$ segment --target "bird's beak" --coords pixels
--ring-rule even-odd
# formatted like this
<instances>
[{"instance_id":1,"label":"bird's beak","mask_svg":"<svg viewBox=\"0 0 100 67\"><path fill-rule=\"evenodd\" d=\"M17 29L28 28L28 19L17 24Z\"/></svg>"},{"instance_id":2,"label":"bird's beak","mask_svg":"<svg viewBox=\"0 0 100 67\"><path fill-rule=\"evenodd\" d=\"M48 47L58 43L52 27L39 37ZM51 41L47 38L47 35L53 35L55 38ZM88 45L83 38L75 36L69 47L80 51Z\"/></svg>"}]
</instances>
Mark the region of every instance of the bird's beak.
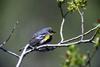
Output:
<instances>
[{"instance_id":1,"label":"bird's beak","mask_svg":"<svg viewBox=\"0 0 100 67\"><path fill-rule=\"evenodd\" d=\"M51 35L55 34L56 32L55 31L51 31Z\"/></svg>"},{"instance_id":2,"label":"bird's beak","mask_svg":"<svg viewBox=\"0 0 100 67\"><path fill-rule=\"evenodd\" d=\"M57 32L53 31L51 32L54 34Z\"/></svg>"}]
</instances>

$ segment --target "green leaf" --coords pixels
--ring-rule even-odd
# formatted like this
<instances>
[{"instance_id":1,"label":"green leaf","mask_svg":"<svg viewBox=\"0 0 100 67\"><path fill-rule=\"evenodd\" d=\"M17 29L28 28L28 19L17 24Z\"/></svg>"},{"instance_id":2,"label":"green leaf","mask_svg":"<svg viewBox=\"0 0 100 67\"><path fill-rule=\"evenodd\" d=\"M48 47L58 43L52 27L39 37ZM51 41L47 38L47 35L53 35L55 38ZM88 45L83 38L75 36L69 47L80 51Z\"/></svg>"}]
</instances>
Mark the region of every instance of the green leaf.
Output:
<instances>
[{"instance_id":1,"label":"green leaf","mask_svg":"<svg viewBox=\"0 0 100 67\"><path fill-rule=\"evenodd\" d=\"M71 0L71 1L66 3L68 4L67 8L69 12L72 12L82 8L84 9L87 5L87 0Z\"/></svg>"},{"instance_id":2,"label":"green leaf","mask_svg":"<svg viewBox=\"0 0 100 67\"><path fill-rule=\"evenodd\" d=\"M73 45L72 45L68 47L66 53L66 57L64 67L79 67L84 65L87 59L87 55L84 54L80 52L79 48L77 46Z\"/></svg>"}]
</instances>

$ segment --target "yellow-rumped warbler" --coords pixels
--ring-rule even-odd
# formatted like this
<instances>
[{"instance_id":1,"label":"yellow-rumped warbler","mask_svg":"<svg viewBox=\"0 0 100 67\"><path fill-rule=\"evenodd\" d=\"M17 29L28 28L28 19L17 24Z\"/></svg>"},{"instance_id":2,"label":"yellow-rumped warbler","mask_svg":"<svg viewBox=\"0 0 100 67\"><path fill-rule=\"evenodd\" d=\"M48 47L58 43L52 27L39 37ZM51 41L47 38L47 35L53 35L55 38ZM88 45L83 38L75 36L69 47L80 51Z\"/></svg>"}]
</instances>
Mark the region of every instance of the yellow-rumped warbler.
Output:
<instances>
[{"instance_id":1,"label":"yellow-rumped warbler","mask_svg":"<svg viewBox=\"0 0 100 67\"><path fill-rule=\"evenodd\" d=\"M52 39L52 35L55 33L51 27L45 27L47 28L42 28L44 29L37 31L39 32L34 33L32 38L29 42L30 45L28 49L31 49L31 47L35 47L46 44L50 43L50 42ZM55 49L57 47L43 47L41 48L35 50L37 51L49 51Z\"/></svg>"}]
</instances>

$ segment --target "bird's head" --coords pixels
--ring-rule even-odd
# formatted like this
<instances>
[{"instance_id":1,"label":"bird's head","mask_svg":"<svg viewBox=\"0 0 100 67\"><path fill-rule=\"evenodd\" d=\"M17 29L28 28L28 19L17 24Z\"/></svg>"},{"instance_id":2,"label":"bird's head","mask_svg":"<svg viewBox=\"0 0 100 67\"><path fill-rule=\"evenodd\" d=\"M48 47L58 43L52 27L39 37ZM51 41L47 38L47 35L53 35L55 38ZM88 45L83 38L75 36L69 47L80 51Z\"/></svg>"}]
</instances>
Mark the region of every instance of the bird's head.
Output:
<instances>
[{"instance_id":1,"label":"bird's head","mask_svg":"<svg viewBox=\"0 0 100 67\"><path fill-rule=\"evenodd\" d=\"M42 31L46 34L52 35L56 33L57 32L53 31L54 30L50 27L46 27L45 29L44 27Z\"/></svg>"},{"instance_id":2,"label":"bird's head","mask_svg":"<svg viewBox=\"0 0 100 67\"><path fill-rule=\"evenodd\" d=\"M53 31L54 30L50 27L45 27L47 28L44 28L40 30L34 34L35 36L47 34L52 35L56 33L57 32Z\"/></svg>"}]
</instances>

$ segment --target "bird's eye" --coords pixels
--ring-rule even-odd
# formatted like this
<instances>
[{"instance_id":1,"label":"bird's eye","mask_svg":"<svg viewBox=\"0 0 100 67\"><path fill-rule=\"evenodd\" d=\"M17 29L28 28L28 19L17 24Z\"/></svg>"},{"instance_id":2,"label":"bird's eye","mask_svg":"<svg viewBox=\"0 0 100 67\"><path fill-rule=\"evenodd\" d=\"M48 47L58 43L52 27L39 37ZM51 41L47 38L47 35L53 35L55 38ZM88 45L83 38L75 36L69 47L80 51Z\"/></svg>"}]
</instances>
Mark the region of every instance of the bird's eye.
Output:
<instances>
[{"instance_id":1,"label":"bird's eye","mask_svg":"<svg viewBox=\"0 0 100 67\"><path fill-rule=\"evenodd\" d=\"M57 33L55 31L51 30L48 31L51 33Z\"/></svg>"}]
</instances>

